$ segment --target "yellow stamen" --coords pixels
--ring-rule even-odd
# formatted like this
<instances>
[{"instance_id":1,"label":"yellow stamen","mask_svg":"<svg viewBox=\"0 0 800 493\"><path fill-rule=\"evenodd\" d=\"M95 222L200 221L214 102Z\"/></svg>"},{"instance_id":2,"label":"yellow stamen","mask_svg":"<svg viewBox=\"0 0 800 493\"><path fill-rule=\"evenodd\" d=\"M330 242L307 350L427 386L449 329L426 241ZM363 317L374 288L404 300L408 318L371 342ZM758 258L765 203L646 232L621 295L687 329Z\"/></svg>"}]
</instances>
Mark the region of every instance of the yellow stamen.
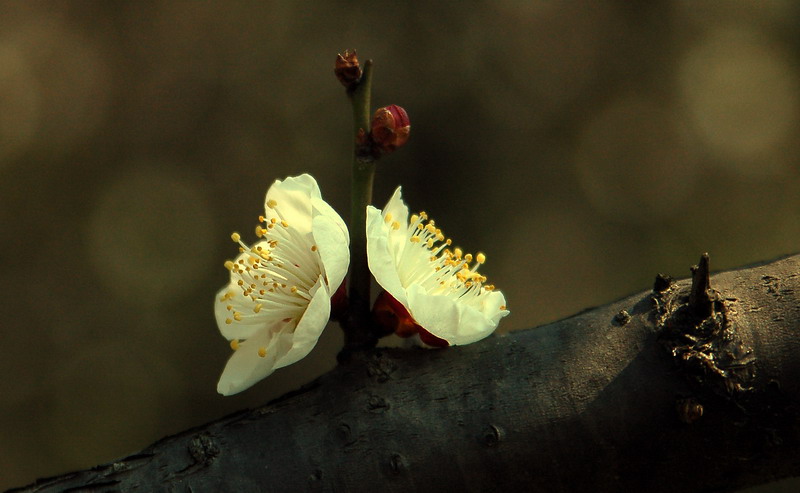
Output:
<instances>
[{"instance_id":1,"label":"yellow stamen","mask_svg":"<svg viewBox=\"0 0 800 493\"><path fill-rule=\"evenodd\" d=\"M274 209L277 205L277 201L270 199L267 203L267 205L269 208Z\"/></svg>"},{"instance_id":2,"label":"yellow stamen","mask_svg":"<svg viewBox=\"0 0 800 493\"><path fill-rule=\"evenodd\" d=\"M317 246L316 245L312 245L311 247L311 251L314 252L318 251L317 250Z\"/></svg>"},{"instance_id":3,"label":"yellow stamen","mask_svg":"<svg viewBox=\"0 0 800 493\"><path fill-rule=\"evenodd\" d=\"M230 271L233 270L234 266L235 265L233 261L229 260L227 260L224 264L225 268Z\"/></svg>"},{"instance_id":4,"label":"yellow stamen","mask_svg":"<svg viewBox=\"0 0 800 493\"><path fill-rule=\"evenodd\" d=\"M233 241L238 243L241 239L240 235L236 232L235 232L231 234L231 238Z\"/></svg>"},{"instance_id":5,"label":"yellow stamen","mask_svg":"<svg viewBox=\"0 0 800 493\"><path fill-rule=\"evenodd\" d=\"M420 241L420 240L419 236L413 236L410 238L410 242L413 243L419 243Z\"/></svg>"},{"instance_id":6,"label":"yellow stamen","mask_svg":"<svg viewBox=\"0 0 800 493\"><path fill-rule=\"evenodd\" d=\"M392 218L392 214L391 213L387 213L385 217L384 216L384 220L387 224L391 222Z\"/></svg>"},{"instance_id":7,"label":"yellow stamen","mask_svg":"<svg viewBox=\"0 0 800 493\"><path fill-rule=\"evenodd\" d=\"M234 316L233 316L236 321L241 321L242 316L241 313L238 312L234 312Z\"/></svg>"},{"instance_id":8,"label":"yellow stamen","mask_svg":"<svg viewBox=\"0 0 800 493\"><path fill-rule=\"evenodd\" d=\"M232 322L233 321L229 318L226 318L225 323L227 324L231 324Z\"/></svg>"},{"instance_id":9,"label":"yellow stamen","mask_svg":"<svg viewBox=\"0 0 800 493\"><path fill-rule=\"evenodd\" d=\"M393 222L392 222L391 226L393 230L399 230L400 226L399 222L395 221Z\"/></svg>"},{"instance_id":10,"label":"yellow stamen","mask_svg":"<svg viewBox=\"0 0 800 493\"><path fill-rule=\"evenodd\" d=\"M478 253L476 257L476 260L478 264L482 264L486 261L486 257L485 254L481 253Z\"/></svg>"},{"instance_id":11,"label":"yellow stamen","mask_svg":"<svg viewBox=\"0 0 800 493\"><path fill-rule=\"evenodd\" d=\"M230 341L230 345L231 349L235 351L239 349L239 341L236 339L234 339Z\"/></svg>"},{"instance_id":12,"label":"yellow stamen","mask_svg":"<svg viewBox=\"0 0 800 493\"><path fill-rule=\"evenodd\" d=\"M265 347L261 347L258 349L258 353L259 357L265 357L267 352Z\"/></svg>"},{"instance_id":13,"label":"yellow stamen","mask_svg":"<svg viewBox=\"0 0 800 493\"><path fill-rule=\"evenodd\" d=\"M255 313L259 313L261 310L263 305L260 303L258 304L256 304L253 310L254 310Z\"/></svg>"}]
</instances>

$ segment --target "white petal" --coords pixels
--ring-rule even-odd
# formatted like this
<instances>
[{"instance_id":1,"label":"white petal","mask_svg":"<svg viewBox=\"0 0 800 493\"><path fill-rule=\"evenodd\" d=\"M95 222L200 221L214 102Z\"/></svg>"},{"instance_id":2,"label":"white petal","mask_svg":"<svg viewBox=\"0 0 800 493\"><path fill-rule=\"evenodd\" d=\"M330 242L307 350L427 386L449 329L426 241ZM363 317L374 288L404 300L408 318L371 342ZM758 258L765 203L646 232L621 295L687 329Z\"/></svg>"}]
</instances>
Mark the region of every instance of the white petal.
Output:
<instances>
[{"instance_id":1,"label":"white petal","mask_svg":"<svg viewBox=\"0 0 800 493\"><path fill-rule=\"evenodd\" d=\"M496 325L499 323L500 319L506 316L510 313L505 307L506 303L504 295L499 291L493 291L485 295L482 295L482 304L481 311Z\"/></svg>"},{"instance_id":2,"label":"white petal","mask_svg":"<svg viewBox=\"0 0 800 493\"><path fill-rule=\"evenodd\" d=\"M402 192L401 187L398 187L390 198L382 212L385 221L386 217L391 217L391 221L387 222L389 241L389 250L398 266L403 254L404 249L409 246L408 241L408 208L402 199ZM396 229L392 226L395 222L400 226Z\"/></svg>"},{"instance_id":3,"label":"white petal","mask_svg":"<svg viewBox=\"0 0 800 493\"><path fill-rule=\"evenodd\" d=\"M314 239L325 270L330 294L335 293L347 273L349 262L349 250L347 233L333 220L329 216L319 215L314 217L312 225Z\"/></svg>"},{"instance_id":4,"label":"white petal","mask_svg":"<svg viewBox=\"0 0 800 493\"><path fill-rule=\"evenodd\" d=\"M349 245L349 230L339 214L326 202L321 198L312 197L311 201L313 209L313 216L322 215L333 221L343 232L344 236L346 239L346 244Z\"/></svg>"},{"instance_id":5,"label":"white petal","mask_svg":"<svg viewBox=\"0 0 800 493\"><path fill-rule=\"evenodd\" d=\"M279 220L284 219L301 234L308 234L311 230L312 209L311 198L321 198L320 190L314 178L307 174L295 177L289 177L282 181L277 179L267 192L265 202L265 216L268 220L274 218ZM276 209L269 207L270 200L277 202Z\"/></svg>"},{"instance_id":6,"label":"white petal","mask_svg":"<svg viewBox=\"0 0 800 493\"><path fill-rule=\"evenodd\" d=\"M296 362L306 356L316 344L330 317L330 295L324 278L321 276L310 292L312 298L305 312L294 331L291 348L276 361L275 368L280 368Z\"/></svg>"},{"instance_id":7,"label":"white petal","mask_svg":"<svg viewBox=\"0 0 800 493\"><path fill-rule=\"evenodd\" d=\"M385 222L380 210L368 205L367 210L366 226L368 266L377 282L398 301L402 304L407 306L407 296L399 277L397 267L397 261L390 249L389 238L389 227Z\"/></svg>"},{"instance_id":8,"label":"white petal","mask_svg":"<svg viewBox=\"0 0 800 493\"><path fill-rule=\"evenodd\" d=\"M238 393L250 387L262 379L270 375L277 367L275 363L287 350L291 339L290 325L279 321L276 325L260 331L253 337L241 343L239 347L232 355L228 361L218 383L217 390L222 395L230 395ZM266 348L266 357L259 357L258 350L262 347Z\"/></svg>"},{"instance_id":9,"label":"white petal","mask_svg":"<svg viewBox=\"0 0 800 493\"><path fill-rule=\"evenodd\" d=\"M408 215L409 211L407 206L402 199L402 187L398 187L394 192L383 210L384 217L388 214L392 214L392 220L397 221L402 225L408 225Z\"/></svg>"},{"instance_id":10,"label":"white petal","mask_svg":"<svg viewBox=\"0 0 800 493\"><path fill-rule=\"evenodd\" d=\"M413 283L408 289L408 304L405 304L414 320L432 334L449 342L458 327L459 319L459 312L454 300L446 296L429 295L422 286Z\"/></svg>"},{"instance_id":11,"label":"white petal","mask_svg":"<svg viewBox=\"0 0 800 493\"><path fill-rule=\"evenodd\" d=\"M256 333L277 322L265 317L261 317L253 318L249 317L240 321L233 320L233 311L249 314L253 313L254 304L251 299L243 296L242 289L233 282L219 291L216 296L214 307L217 324L222 335L228 340L239 339L247 339L251 337ZM234 293L231 299L222 299L228 293ZM227 310L227 306L232 306L231 310ZM226 323L226 320L231 320L231 323Z\"/></svg>"},{"instance_id":12,"label":"white petal","mask_svg":"<svg viewBox=\"0 0 800 493\"><path fill-rule=\"evenodd\" d=\"M430 295L419 285L415 284L408 287L409 302L408 306L409 312L416 322L432 334L447 341L452 345L462 345L475 342L488 336L494 331L501 316L497 316L497 321L489 317L477 308L444 295ZM494 309L491 315L496 315Z\"/></svg>"}]
</instances>

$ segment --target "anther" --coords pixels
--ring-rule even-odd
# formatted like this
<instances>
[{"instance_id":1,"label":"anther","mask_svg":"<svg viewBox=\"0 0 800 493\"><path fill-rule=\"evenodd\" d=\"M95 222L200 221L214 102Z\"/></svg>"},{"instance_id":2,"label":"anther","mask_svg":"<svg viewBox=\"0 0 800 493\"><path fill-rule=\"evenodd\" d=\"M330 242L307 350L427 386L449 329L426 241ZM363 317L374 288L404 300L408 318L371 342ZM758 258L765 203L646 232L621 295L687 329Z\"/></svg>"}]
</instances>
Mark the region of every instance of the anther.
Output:
<instances>
[{"instance_id":1,"label":"anther","mask_svg":"<svg viewBox=\"0 0 800 493\"><path fill-rule=\"evenodd\" d=\"M267 201L267 206L272 209L274 209L277 205L277 201L270 199L271 200Z\"/></svg>"},{"instance_id":2,"label":"anther","mask_svg":"<svg viewBox=\"0 0 800 493\"><path fill-rule=\"evenodd\" d=\"M384 220L387 224L391 222L392 218L393 217L391 213L387 213L385 217L384 216Z\"/></svg>"},{"instance_id":3,"label":"anther","mask_svg":"<svg viewBox=\"0 0 800 493\"><path fill-rule=\"evenodd\" d=\"M419 243L420 241L420 240L419 236L413 236L410 238L410 242L413 243Z\"/></svg>"},{"instance_id":4,"label":"anther","mask_svg":"<svg viewBox=\"0 0 800 493\"><path fill-rule=\"evenodd\" d=\"M282 219L281 224L284 228L287 228L289 225L287 221L283 220Z\"/></svg>"},{"instance_id":5,"label":"anther","mask_svg":"<svg viewBox=\"0 0 800 493\"><path fill-rule=\"evenodd\" d=\"M255 313L259 313L261 310L263 305L260 303L258 304L256 304L253 310Z\"/></svg>"},{"instance_id":6,"label":"anther","mask_svg":"<svg viewBox=\"0 0 800 493\"><path fill-rule=\"evenodd\" d=\"M258 353L259 357L265 357L267 352L265 347L261 347L258 349Z\"/></svg>"},{"instance_id":7,"label":"anther","mask_svg":"<svg viewBox=\"0 0 800 493\"><path fill-rule=\"evenodd\" d=\"M231 349L235 351L238 350L239 346L239 341L236 339L234 339L230 341L230 345Z\"/></svg>"},{"instance_id":8,"label":"anther","mask_svg":"<svg viewBox=\"0 0 800 493\"><path fill-rule=\"evenodd\" d=\"M476 257L476 260L478 264L482 264L486 261L486 257L485 254L481 253L478 253Z\"/></svg>"},{"instance_id":9,"label":"anther","mask_svg":"<svg viewBox=\"0 0 800 493\"><path fill-rule=\"evenodd\" d=\"M225 268L230 271L233 270L234 266L234 262L230 260L227 260L224 264Z\"/></svg>"},{"instance_id":10,"label":"anther","mask_svg":"<svg viewBox=\"0 0 800 493\"><path fill-rule=\"evenodd\" d=\"M393 221L391 226L393 230L399 230L400 226L399 222L395 221Z\"/></svg>"},{"instance_id":11,"label":"anther","mask_svg":"<svg viewBox=\"0 0 800 493\"><path fill-rule=\"evenodd\" d=\"M233 321L229 318L226 318L225 323L227 324L231 324L232 322Z\"/></svg>"},{"instance_id":12,"label":"anther","mask_svg":"<svg viewBox=\"0 0 800 493\"><path fill-rule=\"evenodd\" d=\"M314 252L318 251L317 250L317 246L316 245L312 245L311 247L311 251Z\"/></svg>"},{"instance_id":13,"label":"anther","mask_svg":"<svg viewBox=\"0 0 800 493\"><path fill-rule=\"evenodd\" d=\"M231 234L231 238L233 241L238 243L241 239L240 235L236 232L235 232Z\"/></svg>"},{"instance_id":14,"label":"anther","mask_svg":"<svg viewBox=\"0 0 800 493\"><path fill-rule=\"evenodd\" d=\"M234 314L233 318L237 321L241 321L242 316L241 313L237 312L234 312Z\"/></svg>"}]
</instances>

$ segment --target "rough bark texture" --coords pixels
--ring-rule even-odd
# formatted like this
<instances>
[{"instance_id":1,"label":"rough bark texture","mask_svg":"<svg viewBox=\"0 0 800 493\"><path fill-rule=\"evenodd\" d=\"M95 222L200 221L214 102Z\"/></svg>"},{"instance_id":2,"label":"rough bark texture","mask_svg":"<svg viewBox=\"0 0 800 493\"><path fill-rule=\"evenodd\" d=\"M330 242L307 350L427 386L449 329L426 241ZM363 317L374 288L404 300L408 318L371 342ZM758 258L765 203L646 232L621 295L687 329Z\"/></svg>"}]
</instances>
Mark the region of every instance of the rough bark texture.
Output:
<instances>
[{"instance_id":1,"label":"rough bark texture","mask_svg":"<svg viewBox=\"0 0 800 493\"><path fill-rule=\"evenodd\" d=\"M373 350L308 385L261 408L232 415L211 424L165 438L133 456L88 470L47 479L14 491L403 491L726 491L800 474L799 411L800 397L800 256L794 256L761 266L718 274L709 281L707 256L693 271L693 279L676 283L659 275L653 290L538 328L446 350Z\"/></svg>"}]
</instances>

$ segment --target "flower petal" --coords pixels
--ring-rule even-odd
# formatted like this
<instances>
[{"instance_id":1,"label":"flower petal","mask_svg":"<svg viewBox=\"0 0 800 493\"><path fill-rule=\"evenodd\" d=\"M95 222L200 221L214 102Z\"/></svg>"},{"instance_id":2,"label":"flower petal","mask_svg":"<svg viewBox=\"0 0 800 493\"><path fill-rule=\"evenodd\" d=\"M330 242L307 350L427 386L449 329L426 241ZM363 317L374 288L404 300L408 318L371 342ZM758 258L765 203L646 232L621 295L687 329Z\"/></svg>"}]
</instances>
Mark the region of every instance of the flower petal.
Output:
<instances>
[{"instance_id":1,"label":"flower petal","mask_svg":"<svg viewBox=\"0 0 800 493\"><path fill-rule=\"evenodd\" d=\"M319 215L325 216L337 224L337 225L343 232L346 239L346 244L349 245L349 231L345 223L339 214L326 202L321 198L311 196L311 202L313 209L313 216L315 217Z\"/></svg>"},{"instance_id":2,"label":"flower petal","mask_svg":"<svg viewBox=\"0 0 800 493\"><path fill-rule=\"evenodd\" d=\"M265 202L265 216L268 220L274 218L287 221L301 234L308 234L311 230L312 209L311 198L321 198L320 190L314 178L306 173L296 177L289 177L282 181L277 179L267 192ZM271 200L276 204L276 208L270 207Z\"/></svg>"},{"instance_id":3,"label":"flower petal","mask_svg":"<svg viewBox=\"0 0 800 493\"><path fill-rule=\"evenodd\" d=\"M268 376L277 368L276 362L289 345L292 335L290 331L291 325L284 322L279 322L271 327L260 331L253 337L241 343L239 347L231 356L218 382L217 391L221 394L226 396L238 393L250 387L262 379ZM266 352L264 357L259 356L259 348L265 348Z\"/></svg>"},{"instance_id":4,"label":"flower petal","mask_svg":"<svg viewBox=\"0 0 800 493\"><path fill-rule=\"evenodd\" d=\"M404 250L407 246L408 237L407 233L408 227L408 208L402 199L402 192L401 187L398 187L393 194L382 211L383 218L388 227L389 243L389 250L395 259L395 262L398 266ZM387 217L391 220L386 221ZM396 222L398 227L394 226Z\"/></svg>"},{"instance_id":5,"label":"flower petal","mask_svg":"<svg viewBox=\"0 0 800 493\"><path fill-rule=\"evenodd\" d=\"M368 205L366 224L368 265L370 270L378 283L398 301L404 305L407 305L406 291L403 287L398 274L397 265L397 260L390 250L389 227L386 223L380 210Z\"/></svg>"},{"instance_id":6,"label":"flower petal","mask_svg":"<svg viewBox=\"0 0 800 493\"><path fill-rule=\"evenodd\" d=\"M418 324L432 334L447 341L452 345L463 345L478 341L490 335L495 329L499 320L503 315L498 315L497 308L491 311L491 318L477 308L466 303L461 303L456 299L442 295L429 295L422 286L415 284L408 287L409 312ZM493 297L493 302L498 300Z\"/></svg>"},{"instance_id":7,"label":"flower petal","mask_svg":"<svg viewBox=\"0 0 800 493\"><path fill-rule=\"evenodd\" d=\"M294 331L290 349L279 357L275 364L275 368L281 368L296 362L306 356L315 346L330 317L331 304L330 299L331 295L322 275L310 292L312 298L305 312Z\"/></svg>"},{"instance_id":8,"label":"flower petal","mask_svg":"<svg viewBox=\"0 0 800 493\"><path fill-rule=\"evenodd\" d=\"M402 187L397 187L392 196L387 203L383 211L384 217L390 213L393 221L397 221L402 225L408 225L408 215L409 211L407 206L402 199Z\"/></svg>"},{"instance_id":9,"label":"flower petal","mask_svg":"<svg viewBox=\"0 0 800 493\"><path fill-rule=\"evenodd\" d=\"M327 279L330 294L334 294L346 275L349 263L349 241L346 228L343 230L335 220L325 215L318 215L313 218L312 224L314 241L317 247Z\"/></svg>"}]
</instances>

